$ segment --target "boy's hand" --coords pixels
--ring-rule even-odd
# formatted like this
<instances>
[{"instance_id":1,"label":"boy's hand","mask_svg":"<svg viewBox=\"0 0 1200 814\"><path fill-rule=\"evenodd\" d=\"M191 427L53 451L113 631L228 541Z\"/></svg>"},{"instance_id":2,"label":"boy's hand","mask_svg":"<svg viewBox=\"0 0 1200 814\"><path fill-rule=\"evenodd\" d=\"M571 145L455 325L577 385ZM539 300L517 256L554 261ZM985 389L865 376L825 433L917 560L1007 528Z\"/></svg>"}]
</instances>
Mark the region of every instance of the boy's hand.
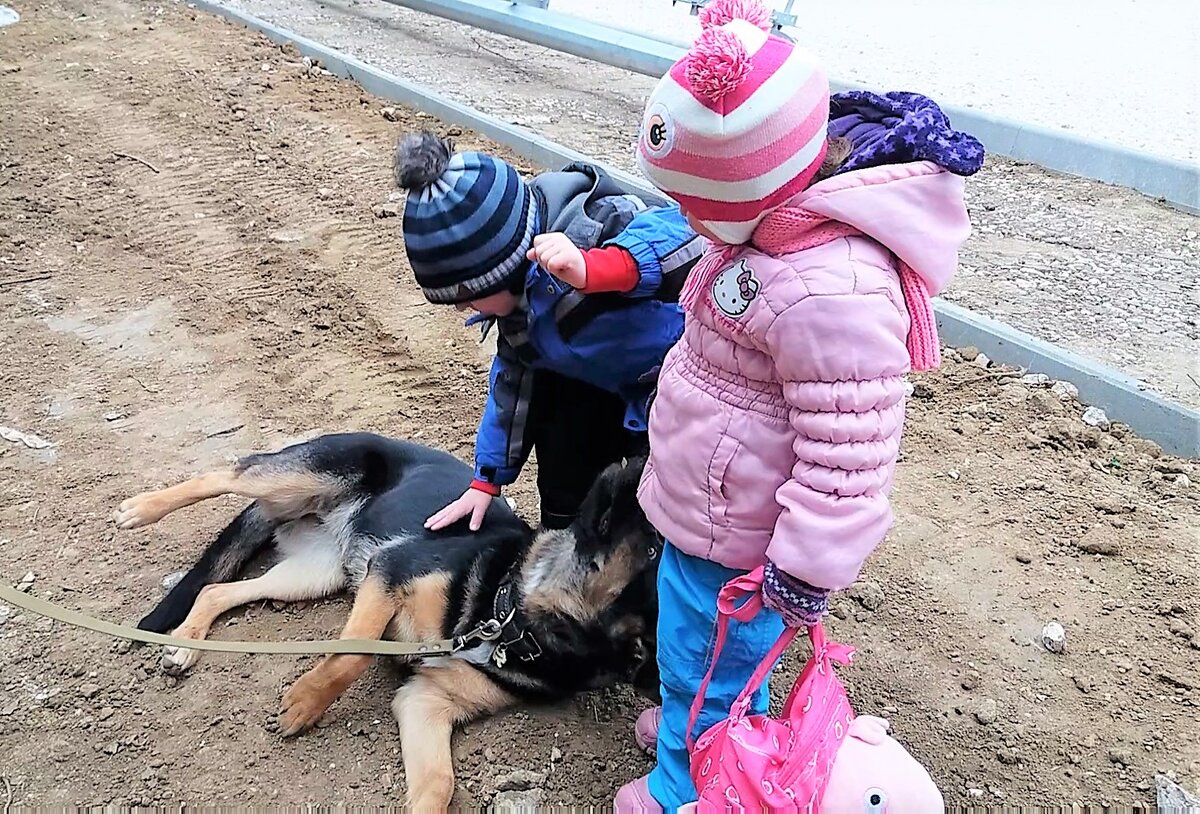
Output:
<instances>
[{"instance_id":1,"label":"boy's hand","mask_svg":"<svg viewBox=\"0 0 1200 814\"><path fill-rule=\"evenodd\" d=\"M584 255L564 233L547 233L535 237L532 247L527 254L528 259L535 262L556 278L577 289L583 289L587 282L587 272Z\"/></svg>"},{"instance_id":2,"label":"boy's hand","mask_svg":"<svg viewBox=\"0 0 1200 814\"><path fill-rule=\"evenodd\" d=\"M436 531L447 527L465 517L470 516L469 528L473 531L479 531L486 512L491 503L493 495L474 488L469 488L457 499L426 520L424 528Z\"/></svg>"}]
</instances>

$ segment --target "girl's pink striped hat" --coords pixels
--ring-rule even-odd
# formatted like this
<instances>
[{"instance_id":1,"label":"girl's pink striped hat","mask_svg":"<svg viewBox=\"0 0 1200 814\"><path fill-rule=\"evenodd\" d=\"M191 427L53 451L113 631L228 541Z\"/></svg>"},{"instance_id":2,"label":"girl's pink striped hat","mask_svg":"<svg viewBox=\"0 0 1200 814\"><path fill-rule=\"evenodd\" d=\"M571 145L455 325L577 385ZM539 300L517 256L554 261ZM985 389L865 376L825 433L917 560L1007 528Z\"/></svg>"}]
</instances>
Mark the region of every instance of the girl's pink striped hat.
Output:
<instances>
[{"instance_id":1,"label":"girl's pink striped hat","mask_svg":"<svg viewBox=\"0 0 1200 814\"><path fill-rule=\"evenodd\" d=\"M714 0L700 12L702 32L689 51L656 86L645 110L638 150L639 165L647 178L725 243L748 243L756 225L773 209L785 203L808 186L825 158L829 103L829 81L813 55L782 37L770 33L770 11L757 0Z\"/></svg>"}]
</instances>

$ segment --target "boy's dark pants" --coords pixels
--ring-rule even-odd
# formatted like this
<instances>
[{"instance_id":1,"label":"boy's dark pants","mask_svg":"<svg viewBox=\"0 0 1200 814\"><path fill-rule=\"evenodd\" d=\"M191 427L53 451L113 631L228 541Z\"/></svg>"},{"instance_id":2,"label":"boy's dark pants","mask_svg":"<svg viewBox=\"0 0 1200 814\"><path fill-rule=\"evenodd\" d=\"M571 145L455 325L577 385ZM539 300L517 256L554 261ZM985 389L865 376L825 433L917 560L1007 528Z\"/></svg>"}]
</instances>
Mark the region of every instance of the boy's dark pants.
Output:
<instances>
[{"instance_id":1,"label":"boy's dark pants","mask_svg":"<svg viewBox=\"0 0 1200 814\"><path fill-rule=\"evenodd\" d=\"M605 467L626 457L643 454L648 450L648 434L632 432L624 427L626 404L620 397L582 381L539 369L534 379L528 429L538 464L537 482L541 503L541 527L549 529L565 528L570 525L593 482Z\"/></svg>"}]
</instances>

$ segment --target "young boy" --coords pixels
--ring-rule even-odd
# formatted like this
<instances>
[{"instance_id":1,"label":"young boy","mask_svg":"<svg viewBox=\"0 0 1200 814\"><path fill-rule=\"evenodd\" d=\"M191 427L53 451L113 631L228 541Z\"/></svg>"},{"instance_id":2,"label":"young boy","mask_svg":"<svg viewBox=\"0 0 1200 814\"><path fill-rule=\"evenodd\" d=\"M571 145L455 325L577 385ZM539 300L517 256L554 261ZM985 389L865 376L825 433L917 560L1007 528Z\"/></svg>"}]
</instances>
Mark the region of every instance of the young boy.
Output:
<instances>
[{"instance_id":1,"label":"young boy","mask_svg":"<svg viewBox=\"0 0 1200 814\"><path fill-rule=\"evenodd\" d=\"M468 516L470 529L478 530L491 499L516 479L531 450L537 450L542 528L564 528L570 524L595 477L609 464L645 448L648 404L664 354L682 334L683 314L676 300L684 279L703 251L706 243L691 230L677 207L651 208L624 192L598 168L580 162L525 183L514 168L496 157L476 152L454 153L452 144L427 131L403 136L396 147L395 180L408 194L403 224L406 255L428 301L477 312L466 324L484 323L484 335L494 323L499 333L487 400L476 441L475 482L461 497L428 519L426 527L439 530Z\"/></svg>"}]
</instances>

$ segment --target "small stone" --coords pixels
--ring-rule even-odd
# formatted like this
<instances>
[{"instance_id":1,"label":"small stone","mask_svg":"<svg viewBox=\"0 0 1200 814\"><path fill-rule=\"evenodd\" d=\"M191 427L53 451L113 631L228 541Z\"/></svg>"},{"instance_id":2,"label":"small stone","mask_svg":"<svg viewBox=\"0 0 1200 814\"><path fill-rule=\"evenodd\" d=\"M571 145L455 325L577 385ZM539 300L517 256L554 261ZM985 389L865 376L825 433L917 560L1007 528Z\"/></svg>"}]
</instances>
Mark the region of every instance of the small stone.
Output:
<instances>
[{"instance_id":1,"label":"small stone","mask_svg":"<svg viewBox=\"0 0 1200 814\"><path fill-rule=\"evenodd\" d=\"M1180 473L1174 477L1173 482L1176 486L1185 489L1191 487L1191 482L1188 475Z\"/></svg>"},{"instance_id":2,"label":"small stone","mask_svg":"<svg viewBox=\"0 0 1200 814\"><path fill-rule=\"evenodd\" d=\"M973 716L978 723L985 726L992 724L996 721L998 713L998 706L996 701L992 699L982 699L975 707L972 712Z\"/></svg>"},{"instance_id":3,"label":"small stone","mask_svg":"<svg viewBox=\"0 0 1200 814\"><path fill-rule=\"evenodd\" d=\"M546 778L545 774L523 769L518 769L501 776L496 780L496 787L499 792L512 791L527 791L541 787L545 782Z\"/></svg>"},{"instance_id":4,"label":"small stone","mask_svg":"<svg viewBox=\"0 0 1200 814\"><path fill-rule=\"evenodd\" d=\"M100 692L101 688L98 684L92 683L87 683L80 686L79 691L80 695L86 699L92 699Z\"/></svg>"},{"instance_id":5,"label":"small stone","mask_svg":"<svg viewBox=\"0 0 1200 814\"><path fill-rule=\"evenodd\" d=\"M912 397L919 400L931 400L934 396L934 391L927 385L923 383L917 383L914 387Z\"/></svg>"},{"instance_id":6,"label":"small stone","mask_svg":"<svg viewBox=\"0 0 1200 814\"><path fill-rule=\"evenodd\" d=\"M563 753L557 746L552 748L550 756L551 763L555 763L560 762L563 758Z\"/></svg>"},{"instance_id":7,"label":"small stone","mask_svg":"<svg viewBox=\"0 0 1200 814\"><path fill-rule=\"evenodd\" d=\"M160 582L161 587L164 593L169 593L186 575L186 571L177 571L163 577Z\"/></svg>"},{"instance_id":8,"label":"small stone","mask_svg":"<svg viewBox=\"0 0 1200 814\"><path fill-rule=\"evenodd\" d=\"M885 596L883 590L877 583L866 581L854 582L846 592L866 610L876 611L882 606Z\"/></svg>"},{"instance_id":9,"label":"small stone","mask_svg":"<svg viewBox=\"0 0 1200 814\"><path fill-rule=\"evenodd\" d=\"M390 122L398 122L400 117L395 107L382 107L380 112L384 119Z\"/></svg>"},{"instance_id":10,"label":"small stone","mask_svg":"<svg viewBox=\"0 0 1200 814\"><path fill-rule=\"evenodd\" d=\"M105 752L110 755L114 755L118 753L120 749L120 744L115 741L108 743L104 748Z\"/></svg>"},{"instance_id":11,"label":"small stone","mask_svg":"<svg viewBox=\"0 0 1200 814\"><path fill-rule=\"evenodd\" d=\"M1089 677L1077 675L1073 677L1073 682L1079 691L1086 694L1091 692L1095 687L1094 683Z\"/></svg>"},{"instance_id":12,"label":"small stone","mask_svg":"<svg viewBox=\"0 0 1200 814\"><path fill-rule=\"evenodd\" d=\"M397 217L401 216L401 206L394 203L388 203L376 206L373 210L375 217L381 219Z\"/></svg>"},{"instance_id":13,"label":"small stone","mask_svg":"<svg viewBox=\"0 0 1200 814\"><path fill-rule=\"evenodd\" d=\"M1024 564L1031 564L1033 561L1033 556L1027 551L1022 550L1015 553L1015 558L1018 562Z\"/></svg>"},{"instance_id":14,"label":"small stone","mask_svg":"<svg viewBox=\"0 0 1200 814\"><path fill-rule=\"evenodd\" d=\"M392 773L385 773L381 776L380 780L382 787L386 790L390 790L394 784L394 779Z\"/></svg>"},{"instance_id":15,"label":"small stone","mask_svg":"<svg viewBox=\"0 0 1200 814\"><path fill-rule=\"evenodd\" d=\"M961 680L961 685L964 690L971 691L976 689L980 683L980 676L976 671L971 671Z\"/></svg>"},{"instance_id":16,"label":"small stone","mask_svg":"<svg viewBox=\"0 0 1200 814\"><path fill-rule=\"evenodd\" d=\"M968 788L967 791L968 796L973 799L982 799L985 793L983 789L977 788Z\"/></svg>"},{"instance_id":17,"label":"small stone","mask_svg":"<svg viewBox=\"0 0 1200 814\"><path fill-rule=\"evenodd\" d=\"M30 592L35 582L36 578L33 572L27 572L22 578L16 587L17 590L26 593Z\"/></svg>"},{"instance_id":18,"label":"small stone","mask_svg":"<svg viewBox=\"0 0 1200 814\"><path fill-rule=\"evenodd\" d=\"M1019 380L1024 385L1032 387L1045 387L1050 385L1050 379L1048 375L1040 373L1030 373L1022 376Z\"/></svg>"},{"instance_id":19,"label":"small stone","mask_svg":"<svg viewBox=\"0 0 1200 814\"><path fill-rule=\"evenodd\" d=\"M1041 634L1041 640L1044 648L1049 652L1057 654L1062 654L1065 650L1065 643L1066 635L1065 630L1060 623L1051 621L1043 627Z\"/></svg>"},{"instance_id":20,"label":"small stone","mask_svg":"<svg viewBox=\"0 0 1200 814\"><path fill-rule=\"evenodd\" d=\"M1173 618L1169 625L1169 629L1172 634L1186 640L1191 640L1194 636L1194 632L1183 619Z\"/></svg>"},{"instance_id":21,"label":"small stone","mask_svg":"<svg viewBox=\"0 0 1200 814\"><path fill-rule=\"evenodd\" d=\"M1066 381L1056 381L1051 387L1051 392L1061 400L1079 399L1079 391L1077 387L1071 383Z\"/></svg>"},{"instance_id":22,"label":"small stone","mask_svg":"<svg viewBox=\"0 0 1200 814\"><path fill-rule=\"evenodd\" d=\"M104 707L98 712L97 716L100 721L104 721L113 716L115 710L111 707Z\"/></svg>"},{"instance_id":23,"label":"small stone","mask_svg":"<svg viewBox=\"0 0 1200 814\"><path fill-rule=\"evenodd\" d=\"M1192 474L1195 468L1189 463L1182 460L1170 458L1158 458L1154 464L1154 469L1159 472L1165 474Z\"/></svg>"},{"instance_id":24,"label":"small stone","mask_svg":"<svg viewBox=\"0 0 1200 814\"><path fill-rule=\"evenodd\" d=\"M967 362L974 362L981 352L975 346L968 346L958 349L958 352L962 359Z\"/></svg>"},{"instance_id":25,"label":"small stone","mask_svg":"<svg viewBox=\"0 0 1200 814\"><path fill-rule=\"evenodd\" d=\"M1101 409L1090 405L1083 413L1081 418L1084 423L1103 430L1108 428L1111 424L1105 412Z\"/></svg>"},{"instance_id":26,"label":"small stone","mask_svg":"<svg viewBox=\"0 0 1200 814\"><path fill-rule=\"evenodd\" d=\"M1189 793L1172 778L1159 773L1155 778L1158 807L1158 811L1183 812L1192 812L1200 809L1200 797Z\"/></svg>"},{"instance_id":27,"label":"small stone","mask_svg":"<svg viewBox=\"0 0 1200 814\"><path fill-rule=\"evenodd\" d=\"M334 196L334 189L327 187L320 187L318 190L318 197L322 199L328 199Z\"/></svg>"},{"instance_id":28,"label":"small stone","mask_svg":"<svg viewBox=\"0 0 1200 814\"><path fill-rule=\"evenodd\" d=\"M985 354L979 353L976 357L970 364L983 369L986 369L990 366L991 362L990 358Z\"/></svg>"},{"instance_id":29,"label":"small stone","mask_svg":"<svg viewBox=\"0 0 1200 814\"><path fill-rule=\"evenodd\" d=\"M1078 549L1084 553L1105 556L1113 556L1119 553L1120 548L1116 530L1109 525L1096 525L1075 544Z\"/></svg>"},{"instance_id":30,"label":"small stone","mask_svg":"<svg viewBox=\"0 0 1200 814\"><path fill-rule=\"evenodd\" d=\"M907 379L903 380L903 384L905 391L906 397L911 397L915 391L915 386L912 382Z\"/></svg>"},{"instance_id":31,"label":"small stone","mask_svg":"<svg viewBox=\"0 0 1200 814\"><path fill-rule=\"evenodd\" d=\"M1020 760L1019 756L1014 749L1007 747L1003 747L997 751L997 758L999 762L1005 765L1016 765Z\"/></svg>"},{"instance_id":32,"label":"small stone","mask_svg":"<svg viewBox=\"0 0 1200 814\"><path fill-rule=\"evenodd\" d=\"M125 417L126 414L116 411L105 413L103 417L106 421L111 422L119 420Z\"/></svg>"},{"instance_id":33,"label":"small stone","mask_svg":"<svg viewBox=\"0 0 1200 814\"><path fill-rule=\"evenodd\" d=\"M544 792L540 789L525 791L508 791L497 793L493 800L493 811L497 814L512 812L535 812L543 808Z\"/></svg>"},{"instance_id":34,"label":"small stone","mask_svg":"<svg viewBox=\"0 0 1200 814\"><path fill-rule=\"evenodd\" d=\"M1114 747L1108 750L1109 760L1116 765L1124 766L1128 766L1132 763L1133 757L1131 749L1124 747Z\"/></svg>"}]
</instances>

